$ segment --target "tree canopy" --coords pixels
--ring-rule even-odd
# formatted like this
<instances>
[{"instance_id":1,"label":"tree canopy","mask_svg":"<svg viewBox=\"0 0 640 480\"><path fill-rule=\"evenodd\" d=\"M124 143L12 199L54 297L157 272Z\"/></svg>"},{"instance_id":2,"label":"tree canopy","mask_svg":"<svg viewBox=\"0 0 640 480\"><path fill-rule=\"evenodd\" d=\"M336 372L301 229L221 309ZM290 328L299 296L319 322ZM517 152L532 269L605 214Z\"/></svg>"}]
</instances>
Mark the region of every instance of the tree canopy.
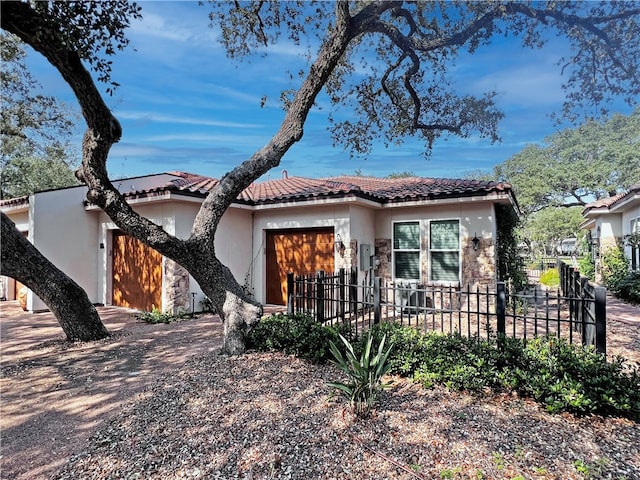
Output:
<instances>
[{"instance_id":1,"label":"tree canopy","mask_svg":"<svg viewBox=\"0 0 640 480\"><path fill-rule=\"evenodd\" d=\"M562 130L546 138L542 145L530 144L511 158L495 167L494 172L496 178L512 184L524 213L536 212L546 207L562 207L583 206L596 199L614 195L640 180L640 109L636 109L630 116L618 114L601 121L591 120L576 128Z\"/></svg>"},{"instance_id":2,"label":"tree canopy","mask_svg":"<svg viewBox=\"0 0 640 480\"><path fill-rule=\"evenodd\" d=\"M111 73L99 54L110 55L127 43L123 32L130 20L140 15L137 5L120 2L4 2L1 27L19 36L55 66L78 98L87 126L83 142L83 164L77 175L88 185L88 200L102 208L119 228L187 268L219 311L225 326L225 352L234 354L243 351L242 330L258 318L262 310L244 291L216 255L213 239L223 214L244 188L281 162L283 155L303 136L306 119L321 90L325 89L335 107L331 114L335 141L359 152L368 152L374 138L383 138L389 144L397 144L408 136L421 136L428 149L438 137L447 133L465 137L473 134L498 140L498 122L503 115L494 105L494 91L478 97L458 93L449 82L450 71L460 50L472 52L504 35L519 38L525 48L542 48L547 35L554 34L568 38L573 48L570 58L560 59L567 74L564 116L576 118L585 106L606 106L611 96L625 96L631 103L640 93L640 51L638 47L640 9L637 2L564 2L532 3L510 2L245 2L210 2L211 20L222 32L221 39L231 58L239 58L259 48L268 53L267 47L285 35L296 43L307 42L312 35L319 39L320 47L309 56L309 67L301 72L299 88L286 97L284 118L271 139L251 156L222 177L203 202L188 240L178 239L132 209L108 179L105 163L111 146L121 138L121 127L102 97L83 61L97 71L99 80L111 81ZM358 120L344 120L339 116L343 108L357 113Z\"/></svg>"},{"instance_id":3,"label":"tree canopy","mask_svg":"<svg viewBox=\"0 0 640 480\"><path fill-rule=\"evenodd\" d=\"M525 218L518 230L518 235L522 241L526 243L532 253L540 255L551 255L556 252L550 250L557 246L562 239L578 236L579 226L583 219L581 212L581 208L577 207L566 208L556 207L548 207L532 214Z\"/></svg>"},{"instance_id":4,"label":"tree canopy","mask_svg":"<svg viewBox=\"0 0 640 480\"><path fill-rule=\"evenodd\" d=\"M24 62L26 54L21 41L12 34L2 33L0 37L0 51L3 67L0 73L0 88L2 92L0 99L0 198L9 198L29 194L39 190L67 186L77 183L72 171L80 164L74 157L70 140L75 124L75 117L70 108L50 96L39 94L41 87L28 70Z\"/></svg>"},{"instance_id":5,"label":"tree canopy","mask_svg":"<svg viewBox=\"0 0 640 480\"><path fill-rule=\"evenodd\" d=\"M345 3L343 7L353 27L353 37L326 82L325 89L335 108L328 114L335 143L358 153L368 153L374 140L383 139L386 145L399 145L406 137L423 138L428 153L436 138L446 134L467 137L474 135L496 141L500 139L498 125L503 115L495 105L496 91L487 91L480 98L460 93L452 83L450 77L460 52L475 52L479 47L490 45L500 36L521 42L524 50L542 48L550 35L566 36L573 50L572 58L557 58L565 77L566 98L559 115L574 121L594 115L606 115L612 98L622 96L632 105L636 104L640 88L639 68L640 52L630 39L640 36L638 3L584 2L447 2L391 2ZM296 44L309 43L309 38L323 39L334 18L331 5L324 2L248 2L232 6L223 2L209 2L212 6L211 21L222 30L222 41L232 59L242 58L256 52L263 53L285 35ZM355 112L358 119L344 119L343 111ZM289 106L294 96L288 95L285 105Z\"/></svg>"}]
</instances>

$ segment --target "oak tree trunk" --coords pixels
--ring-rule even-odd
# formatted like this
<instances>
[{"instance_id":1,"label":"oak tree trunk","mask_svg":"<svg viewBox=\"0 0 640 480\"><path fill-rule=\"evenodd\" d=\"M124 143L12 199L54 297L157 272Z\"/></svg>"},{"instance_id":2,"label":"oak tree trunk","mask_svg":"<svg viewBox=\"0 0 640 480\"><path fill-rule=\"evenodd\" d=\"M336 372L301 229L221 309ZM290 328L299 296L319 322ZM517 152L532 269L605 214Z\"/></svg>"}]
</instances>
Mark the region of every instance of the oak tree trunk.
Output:
<instances>
[{"instance_id":1,"label":"oak tree trunk","mask_svg":"<svg viewBox=\"0 0 640 480\"><path fill-rule=\"evenodd\" d=\"M69 341L83 341L98 340L109 336L109 332L103 324L94 306L90 301L85 291L74 281L63 272L57 268L45 257L15 228L15 224L3 213L1 213L1 227L2 241L0 245L1 268L2 274L13 278L19 281L29 288L42 299L55 316Z\"/></svg>"},{"instance_id":2,"label":"oak tree trunk","mask_svg":"<svg viewBox=\"0 0 640 480\"><path fill-rule=\"evenodd\" d=\"M243 290L236 280L229 268L224 265L213 255L201 255L197 262L197 267L191 264L196 257L176 259L189 271L200 286L202 290L212 302L223 323L223 329L224 335L222 353L228 355L239 355L246 351L244 336L246 331L261 318L263 312L262 305L252 299L248 293ZM208 257L208 261L203 260Z\"/></svg>"}]
</instances>

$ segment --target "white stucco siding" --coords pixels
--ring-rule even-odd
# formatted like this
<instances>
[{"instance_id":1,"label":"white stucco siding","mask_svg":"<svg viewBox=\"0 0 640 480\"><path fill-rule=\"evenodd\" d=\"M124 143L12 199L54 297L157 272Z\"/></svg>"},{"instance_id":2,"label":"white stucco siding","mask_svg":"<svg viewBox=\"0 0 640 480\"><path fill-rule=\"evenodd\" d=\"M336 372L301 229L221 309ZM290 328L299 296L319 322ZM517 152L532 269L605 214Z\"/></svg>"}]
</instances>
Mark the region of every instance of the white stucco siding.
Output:
<instances>
[{"instance_id":1,"label":"white stucco siding","mask_svg":"<svg viewBox=\"0 0 640 480\"><path fill-rule=\"evenodd\" d=\"M246 279L251 287L255 275L254 260L257 254L252 252L253 235L252 224L252 212L243 209L229 208L224 214L218 227L215 242L216 255L231 271L238 282L243 285Z\"/></svg>"},{"instance_id":2,"label":"white stucco siding","mask_svg":"<svg viewBox=\"0 0 640 480\"><path fill-rule=\"evenodd\" d=\"M392 238L392 226L394 222L417 220L439 220L456 219L460 220L461 235L462 241L470 240L475 234L484 241L493 243L495 236L495 222L493 204L489 202L471 202L467 203L452 204L440 206L434 205L422 207L401 208L403 207L385 209L377 212L375 238Z\"/></svg>"},{"instance_id":3,"label":"white stucco siding","mask_svg":"<svg viewBox=\"0 0 640 480\"><path fill-rule=\"evenodd\" d=\"M5 212L9 219L14 222L18 231L22 233L28 232L29 228L29 211L27 207L18 211L11 211L9 210ZM15 280L13 278L2 276L0 274L0 297L4 297L9 300L15 300L16 298L15 292L16 288Z\"/></svg>"},{"instance_id":4,"label":"white stucco siding","mask_svg":"<svg viewBox=\"0 0 640 480\"><path fill-rule=\"evenodd\" d=\"M617 242L622 238L622 218L620 214L611 214L607 215L604 215L596 219L596 228L598 232L600 243L600 249L602 253L609 248L617 245Z\"/></svg>"},{"instance_id":5,"label":"white stucco siding","mask_svg":"<svg viewBox=\"0 0 640 480\"><path fill-rule=\"evenodd\" d=\"M349 207L345 205L313 205L309 204L304 206L255 211L253 219L253 266L254 278L253 285L256 298L259 302L265 302L266 294L266 254L265 243L267 230L316 228L321 227L333 227L336 235L340 235L346 246L350 238L350 226ZM338 257L336 253L336 266L338 266Z\"/></svg>"},{"instance_id":6,"label":"white stucco siding","mask_svg":"<svg viewBox=\"0 0 640 480\"><path fill-rule=\"evenodd\" d=\"M351 242L350 245L354 245L353 241L357 242L355 251L351 252L349 265L344 266L348 268L352 266L357 268L359 273L359 280L368 270L368 265L361 263L361 255L362 245L369 245L371 250L371 255L374 255L375 245L375 233L376 211L372 209L352 204L349 208L349 233L348 238Z\"/></svg>"},{"instance_id":7,"label":"white stucco siding","mask_svg":"<svg viewBox=\"0 0 640 480\"><path fill-rule=\"evenodd\" d=\"M99 240L96 216L85 213L83 202L86 190L85 186L38 193L32 196L30 206L29 238L42 254L83 288L91 301L95 303L100 301L98 287L98 271L97 264L94 260L99 249ZM28 309L35 311L46 309L46 305L38 298L31 294L28 303Z\"/></svg>"},{"instance_id":8,"label":"white stucco siding","mask_svg":"<svg viewBox=\"0 0 640 480\"><path fill-rule=\"evenodd\" d=\"M622 218L623 235L628 235L634 232L631 232L631 220L635 220L640 218L640 203L638 206L634 207L623 213Z\"/></svg>"},{"instance_id":9,"label":"white stucco siding","mask_svg":"<svg viewBox=\"0 0 640 480\"><path fill-rule=\"evenodd\" d=\"M375 238L391 240L393 236L393 224L397 222L410 221L419 221L422 234L421 271L421 278L429 281L430 260L428 251L429 222L433 220L458 220L460 224L461 275L464 281L468 275L463 272L468 271L467 266L474 266L468 262L476 262L475 252L469 253L471 247L471 239L476 235L480 240L479 249L493 258L496 231L494 207L492 202L470 201L466 202L460 201L459 202L440 205L431 204L423 206L386 208L376 212ZM393 276L393 266L391 265L388 273ZM390 257L385 260L393 262Z\"/></svg>"},{"instance_id":10,"label":"white stucco siding","mask_svg":"<svg viewBox=\"0 0 640 480\"><path fill-rule=\"evenodd\" d=\"M29 210L24 211L16 212L5 212L10 220L12 220L16 226L17 230L21 232L29 232Z\"/></svg>"}]
</instances>

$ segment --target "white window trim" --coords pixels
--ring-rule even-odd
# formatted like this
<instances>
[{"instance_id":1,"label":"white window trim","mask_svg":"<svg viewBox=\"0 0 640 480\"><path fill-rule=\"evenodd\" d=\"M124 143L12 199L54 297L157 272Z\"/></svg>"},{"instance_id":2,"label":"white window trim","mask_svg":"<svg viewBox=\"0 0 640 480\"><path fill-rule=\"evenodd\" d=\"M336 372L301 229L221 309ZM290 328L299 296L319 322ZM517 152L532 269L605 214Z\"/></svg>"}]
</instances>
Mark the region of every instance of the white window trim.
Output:
<instances>
[{"instance_id":1,"label":"white window trim","mask_svg":"<svg viewBox=\"0 0 640 480\"><path fill-rule=\"evenodd\" d=\"M462 223L460 218L438 218L436 219L429 219L427 227L428 239L429 242L427 248L428 260L427 273L429 284L447 286L453 286L461 284L462 272L462 248L461 233ZM432 278L432 251L439 252L441 251L446 252L452 252L455 250L446 250L440 249L436 250L431 248L431 222L445 222L447 221L458 221L458 278L456 281L434 280Z\"/></svg>"},{"instance_id":2,"label":"white window trim","mask_svg":"<svg viewBox=\"0 0 640 480\"><path fill-rule=\"evenodd\" d=\"M394 283L399 282L414 282L422 283L422 262L424 253L422 247L423 226L422 221L415 219L409 219L407 220L396 220L392 221L391 243L392 251L392 276ZM398 278L396 275L396 252L415 252L415 249L395 249L395 224L406 224L410 223L417 223L418 225L419 236L418 240L419 266L419 277L414 279Z\"/></svg>"}]
</instances>

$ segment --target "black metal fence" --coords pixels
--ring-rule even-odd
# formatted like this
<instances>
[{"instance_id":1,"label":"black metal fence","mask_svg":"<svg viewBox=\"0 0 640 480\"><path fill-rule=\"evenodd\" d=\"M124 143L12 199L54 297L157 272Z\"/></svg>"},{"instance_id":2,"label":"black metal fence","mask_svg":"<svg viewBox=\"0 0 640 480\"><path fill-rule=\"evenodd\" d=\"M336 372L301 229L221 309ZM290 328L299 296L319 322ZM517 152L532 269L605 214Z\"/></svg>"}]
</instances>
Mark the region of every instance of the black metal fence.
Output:
<instances>
[{"instance_id":1,"label":"black metal fence","mask_svg":"<svg viewBox=\"0 0 640 480\"><path fill-rule=\"evenodd\" d=\"M328 324L349 323L357 333L381 322L394 322L428 331L459 334L471 337L488 339L497 334L521 338L549 335L567 338L570 342L594 345L599 352L606 353L606 300L604 288L591 286L582 280L578 282L564 280L560 291L547 291L536 285L526 292L511 293L503 281L491 286L477 287L454 285L420 285L414 282L385 282L377 276L368 283L357 283L357 272L343 270L330 274L323 272L306 276L288 275L288 313L310 313L319 322ZM566 270L563 278L576 275Z\"/></svg>"},{"instance_id":2,"label":"black metal fence","mask_svg":"<svg viewBox=\"0 0 640 480\"><path fill-rule=\"evenodd\" d=\"M557 267L558 260L556 257L546 256L542 257L538 256L534 257L530 256L524 256L522 259L527 276L531 282L538 282L541 276L549 269Z\"/></svg>"}]
</instances>

